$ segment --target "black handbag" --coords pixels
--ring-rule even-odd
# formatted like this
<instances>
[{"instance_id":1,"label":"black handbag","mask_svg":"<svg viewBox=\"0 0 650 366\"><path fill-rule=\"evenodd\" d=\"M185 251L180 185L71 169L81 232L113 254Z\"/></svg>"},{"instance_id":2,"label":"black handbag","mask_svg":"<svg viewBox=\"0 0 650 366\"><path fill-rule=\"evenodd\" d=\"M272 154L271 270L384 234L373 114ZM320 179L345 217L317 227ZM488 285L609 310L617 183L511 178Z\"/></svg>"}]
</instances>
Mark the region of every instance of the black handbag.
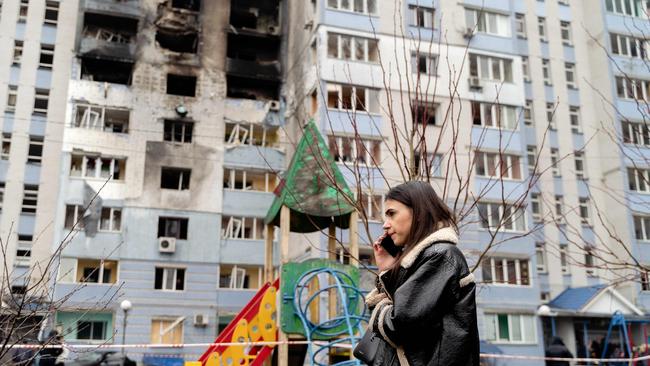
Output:
<instances>
[{"instance_id":1,"label":"black handbag","mask_svg":"<svg viewBox=\"0 0 650 366\"><path fill-rule=\"evenodd\" d=\"M367 330L359 341L353 352L354 357L368 365L373 365L377 354L380 341L375 332L370 330Z\"/></svg>"}]
</instances>

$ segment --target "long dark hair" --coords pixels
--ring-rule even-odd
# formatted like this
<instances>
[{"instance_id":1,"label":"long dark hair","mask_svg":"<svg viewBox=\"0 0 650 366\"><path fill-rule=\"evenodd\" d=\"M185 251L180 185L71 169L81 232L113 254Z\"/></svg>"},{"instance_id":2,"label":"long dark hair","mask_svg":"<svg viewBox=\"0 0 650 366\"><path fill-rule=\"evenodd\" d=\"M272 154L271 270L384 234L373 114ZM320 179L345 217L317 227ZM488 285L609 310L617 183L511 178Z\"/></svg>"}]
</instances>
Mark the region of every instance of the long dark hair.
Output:
<instances>
[{"instance_id":1,"label":"long dark hair","mask_svg":"<svg viewBox=\"0 0 650 366\"><path fill-rule=\"evenodd\" d=\"M457 232L456 220L455 215L436 193L430 184L422 181L410 181L394 187L387 193L385 199L395 200L407 206L412 209L412 224L402 252L398 255L394 265L390 270L393 279L396 275L403 257L412 250L415 245L435 231L447 227L453 227Z\"/></svg>"}]
</instances>

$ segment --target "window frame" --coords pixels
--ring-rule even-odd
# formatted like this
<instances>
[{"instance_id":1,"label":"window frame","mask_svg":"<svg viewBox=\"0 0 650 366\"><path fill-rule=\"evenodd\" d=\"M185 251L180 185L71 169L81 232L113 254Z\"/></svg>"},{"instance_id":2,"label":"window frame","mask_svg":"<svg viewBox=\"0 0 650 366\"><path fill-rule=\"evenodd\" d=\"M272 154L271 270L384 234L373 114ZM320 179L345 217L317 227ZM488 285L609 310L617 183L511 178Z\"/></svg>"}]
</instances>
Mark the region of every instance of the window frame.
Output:
<instances>
[{"instance_id":1,"label":"window frame","mask_svg":"<svg viewBox=\"0 0 650 366\"><path fill-rule=\"evenodd\" d=\"M475 53L469 53L469 66L470 76L493 82L508 83L514 83L513 68L513 59L493 56ZM499 78L496 78L494 74L495 67L495 63L498 63L499 74ZM483 75L484 71L484 65L487 70L487 75Z\"/></svg>"},{"instance_id":2,"label":"window frame","mask_svg":"<svg viewBox=\"0 0 650 366\"><path fill-rule=\"evenodd\" d=\"M544 84L544 85L548 86L552 86L553 84L552 79L551 68L550 59L543 58L542 61L542 73Z\"/></svg>"},{"instance_id":3,"label":"window frame","mask_svg":"<svg viewBox=\"0 0 650 366\"><path fill-rule=\"evenodd\" d=\"M547 43L548 41L547 27L546 18L544 17L538 16L538 31L540 39L540 43L541 42Z\"/></svg>"},{"instance_id":4,"label":"window frame","mask_svg":"<svg viewBox=\"0 0 650 366\"><path fill-rule=\"evenodd\" d=\"M565 78L567 85L568 88L573 90L578 89L577 80L577 72L575 63L565 62Z\"/></svg>"},{"instance_id":5,"label":"window frame","mask_svg":"<svg viewBox=\"0 0 650 366\"><path fill-rule=\"evenodd\" d=\"M326 7L333 10L349 12L358 14L377 15L377 0L357 0L362 1L363 7L362 11L355 10L355 2L352 0L348 0L349 7L345 9L342 5L344 0L330 0L326 2ZM370 11L371 7L370 8L369 3L374 3L374 7L375 11ZM330 3L336 2L336 6L334 6Z\"/></svg>"},{"instance_id":6,"label":"window frame","mask_svg":"<svg viewBox=\"0 0 650 366\"><path fill-rule=\"evenodd\" d=\"M379 100L378 100L380 89L358 86L350 84L328 83L326 89L327 95L327 109L335 111L358 113L358 112L365 113L372 115L380 115ZM330 105L330 93L336 93L336 107ZM350 99L344 98L345 92L344 88L350 88ZM363 101L357 96L359 92L363 88ZM361 101L363 109L356 108ZM351 108L346 108L346 102L348 102Z\"/></svg>"},{"instance_id":7,"label":"window frame","mask_svg":"<svg viewBox=\"0 0 650 366\"><path fill-rule=\"evenodd\" d=\"M98 232L111 232L115 233L118 232L122 232L122 207L102 207L100 214L100 218L98 221ZM102 225L104 221L104 211L108 209L109 217L108 221L109 225L107 229L103 229ZM119 217L116 220L115 213L119 213ZM117 221L117 225L116 226L115 221Z\"/></svg>"},{"instance_id":8,"label":"window frame","mask_svg":"<svg viewBox=\"0 0 650 366\"><path fill-rule=\"evenodd\" d=\"M360 62L372 64L379 64L378 54L370 53L373 47L372 43L374 43L374 49L378 50L378 39L371 38L335 32L327 32L327 58L334 59L350 62ZM330 37L336 37L336 56L332 55L330 47ZM349 39L350 46L349 53L349 58L345 56L346 53L343 48L345 43L343 39ZM361 41L363 45L363 59L358 59L357 57L358 53L357 48Z\"/></svg>"},{"instance_id":9,"label":"window frame","mask_svg":"<svg viewBox=\"0 0 650 366\"><path fill-rule=\"evenodd\" d=\"M475 32L482 33L494 36L505 37L512 37L512 32L511 25L509 16L498 12L490 11L483 9L484 8L478 9L469 7L465 7L465 17L466 27L475 31Z\"/></svg>"},{"instance_id":10,"label":"window frame","mask_svg":"<svg viewBox=\"0 0 650 366\"><path fill-rule=\"evenodd\" d=\"M23 186L23 195L21 207L21 215L36 215L38 205L39 185L25 184Z\"/></svg>"},{"instance_id":11,"label":"window frame","mask_svg":"<svg viewBox=\"0 0 650 366\"><path fill-rule=\"evenodd\" d=\"M44 24L56 26L58 25L59 3L58 1L51 1L47 0L45 5L44 20ZM48 17L48 13L50 14L54 14L57 16L53 17Z\"/></svg>"},{"instance_id":12,"label":"window frame","mask_svg":"<svg viewBox=\"0 0 650 366\"><path fill-rule=\"evenodd\" d=\"M71 154L69 178L88 179L99 179L104 180L110 177L109 181L114 182L124 182L125 180L126 163L127 159L108 156L75 154ZM78 175L73 175L74 170L72 169L74 161L73 159L78 159L81 158L80 162L81 168ZM109 161L108 177L102 177L102 167L105 161ZM88 162L94 160L94 173L91 175L88 174ZM119 178L114 178L115 176L116 167L119 174ZM119 167L123 164L123 168Z\"/></svg>"},{"instance_id":13,"label":"window frame","mask_svg":"<svg viewBox=\"0 0 650 366\"><path fill-rule=\"evenodd\" d=\"M183 267L171 266L155 266L154 271L154 291L175 292L184 292L186 288L187 272L187 268ZM169 278L169 272L173 270L172 276L172 280L173 288L166 288ZM161 288L156 288L158 270L161 270L162 276L160 280ZM182 271L182 289L178 289L178 281L179 271Z\"/></svg>"},{"instance_id":14,"label":"window frame","mask_svg":"<svg viewBox=\"0 0 650 366\"><path fill-rule=\"evenodd\" d=\"M409 13L410 17L409 21L409 25L414 27L426 29L435 29L435 8L422 6L418 4L409 4ZM428 18L429 22L426 22Z\"/></svg>"},{"instance_id":15,"label":"window frame","mask_svg":"<svg viewBox=\"0 0 650 366\"><path fill-rule=\"evenodd\" d=\"M16 66L18 67L20 66L22 62L22 58L24 50L24 41L22 40L14 40L14 45L12 57L12 66Z\"/></svg>"},{"instance_id":16,"label":"window frame","mask_svg":"<svg viewBox=\"0 0 650 366\"><path fill-rule=\"evenodd\" d=\"M471 103L472 122L474 127L479 126L483 128L489 128L510 130L515 131L519 129L517 107L508 105L488 103L472 100ZM490 108L489 121L487 117L487 108ZM475 123L477 120L477 115L480 119L480 125ZM502 124L504 116L506 119L506 124ZM479 114L476 113L476 108L478 108ZM488 121L492 124L487 124Z\"/></svg>"},{"instance_id":17,"label":"window frame","mask_svg":"<svg viewBox=\"0 0 650 366\"><path fill-rule=\"evenodd\" d=\"M55 45L41 44L40 47L39 60L38 67L39 69L52 70L54 61L55 49ZM51 57L51 63L44 62L44 57L46 60Z\"/></svg>"},{"instance_id":18,"label":"window frame","mask_svg":"<svg viewBox=\"0 0 650 366\"><path fill-rule=\"evenodd\" d=\"M553 177L558 178L562 176L562 174L560 164L559 149L555 148L550 148L551 168Z\"/></svg>"},{"instance_id":19,"label":"window frame","mask_svg":"<svg viewBox=\"0 0 650 366\"><path fill-rule=\"evenodd\" d=\"M639 146L650 147L650 127L644 122L640 122L627 120L623 119L621 122L622 134L621 138L624 144Z\"/></svg>"},{"instance_id":20,"label":"window frame","mask_svg":"<svg viewBox=\"0 0 650 366\"><path fill-rule=\"evenodd\" d=\"M49 106L49 97L50 91L47 89L35 89L34 99L33 114L36 115L47 115L48 110ZM43 103L44 107L41 105Z\"/></svg>"},{"instance_id":21,"label":"window frame","mask_svg":"<svg viewBox=\"0 0 650 366\"><path fill-rule=\"evenodd\" d=\"M536 267L537 273L541 273L544 274L548 273L548 260L546 248L546 244L543 242L539 242L535 244L536 254L535 253L536 262ZM540 263L540 257L542 261L540 265Z\"/></svg>"},{"instance_id":22,"label":"window frame","mask_svg":"<svg viewBox=\"0 0 650 366\"><path fill-rule=\"evenodd\" d=\"M568 46L573 46L573 42L571 24L569 21L560 21L560 33L563 45Z\"/></svg>"},{"instance_id":23,"label":"window frame","mask_svg":"<svg viewBox=\"0 0 650 366\"><path fill-rule=\"evenodd\" d=\"M494 339L491 339L491 333L486 329L485 331L487 340L495 344L537 344L537 327L534 315L522 313L513 314L492 312L486 312L484 315L484 323L486 328L489 324L493 324L494 334ZM508 339L502 338L500 327L500 322L499 317L506 317L508 330ZM511 335L516 333L513 327L517 318L519 319L519 333L523 339L519 341L511 339ZM534 339L528 339L529 334ZM527 329L526 326L531 326L531 329Z\"/></svg>"},{"instance_id":24,"label":"window frame","mask_svg":"<svg viewBox=\"0 0 650 366\"><path fill-rule=\"evenodd\" d=\"M588 176L587 175L586 163L586 159L585 155L583 151L574 151L574 163L576 178L578 180L587 180Z\"/></svg>"},{"instance_id":25,"label":"window frame","mask_svg":"<svg viewBox=\"0 0 650 366\"><path fill-rule=\"evenodd\" d=\"M5 109L6 112L11 112L11 113L15 112L17 103L18 95L18 86L16 85L8 85L7 99L7 103Z\"/></svg>"},{"instance_id":26,"label":"window frame","mask_svg":"<svg viewBox=\"0 0 650 366\"><path fill-rule=\"evenodd\" d=\"M579 197L578 201L579 203L578 209L580 220L581 226L592 226L591 209L590 199L587 197Z\"/></svg>"},{"instance_id":27,"label":"window frame","mask_svg":"<svg viewBox=\"0 0 650 366\"><path fill-rule=\"evenodd\" d=\"M516 258L500 256L490 256L483 259L483 263L481 265L481 269L484 273L488 265L491 272L489 283L484 276L483 283L492 286L517 287L532 287L532 276L530 271L531 265L530 260L522 258ZM513 263L515 271L515 284L509 282L510 261ZM528 284L523 284L525 278L522 275L522 261L526 263L528 275L527 280ZM497 262L501 262L502 271L501 272L502 277L501 282L497 277Z\"/></svg>"},{"instance_id":28,"label":"window frame","mask_svg":"<svg viewBox=\"0 0 650 366\"><path fill-rule=\"evenodd\" d=\"M515 13L515 33L518 39L527 39L526 18L525 14L521 13Z\"/></svg>"},{"instance_id":29,"label":"window frame","mask_svg":"<svg viewBox=\"0 0 650 366\"><path fill-rule=\"evenodd\" d=\"M645 168L633 167L627 167L628 189L631 191L642 194L650 194L650 169Z\"/></svg>"},{"instance_id":30,"label":"window frame","mask_svg":"<svg viewBox=\"0 0 650 366\"><path fill-rule=\"evenodd\" d=\"M27 163L34 164L41 164L43 159L44 139L43 137L30 135L29 138L28 152L27 159ZM40 154L33 155L31 150L33 146L37 148L40 146Z\"/></svg>"},{"instance_id":31,"label":"window frame","mask_svg":"<svg viewBox=\"0 0 650 366\"><path fill-rule=\"evenodd\" d=\"M479 150L475 150L475 168L474 170L477 177L488 178L494 178L506 180L518 181L523 179L521 160L521 156L514 154L499 152ZM502 167L503 162L505 161L507 167L505 173ZM514 172L519 172L519 177L515 176ZM482 166L483 174L478 171ZM494 175L490 175L490 171L494 171ZM490 166L492 162L495 166Z\"/></svg>"},{"instance_id":32,"label":"window frame","mask_svg":"<svg viewBox=\"0 0 650 366\"><path fill-rule=\"evenodd\" d=\"M480 225L479 230L493 230L497 228L492 225L494 220L493 221L492 214L494 209L493 206L496 205L497 213L498 213L497 224L501 224L499 228L500 232L507 232L518 233L523 232L527 229L526 214L525 210L523 206L517 207L510 203L486 201L481 201L477 203L477 208L479 211L479 219ZM485 213L487 213L487 217L482 217L480 213L481 206L486 205ZM506 209L509 211L508 219L504 219L504 213ZM511 222L513 228L507 228L506 225L507 221ZM518 227L518 220L521 220L523 227L521 228ZM484 225L487 221L487 226Z\"/></svg>"}]
</instances>

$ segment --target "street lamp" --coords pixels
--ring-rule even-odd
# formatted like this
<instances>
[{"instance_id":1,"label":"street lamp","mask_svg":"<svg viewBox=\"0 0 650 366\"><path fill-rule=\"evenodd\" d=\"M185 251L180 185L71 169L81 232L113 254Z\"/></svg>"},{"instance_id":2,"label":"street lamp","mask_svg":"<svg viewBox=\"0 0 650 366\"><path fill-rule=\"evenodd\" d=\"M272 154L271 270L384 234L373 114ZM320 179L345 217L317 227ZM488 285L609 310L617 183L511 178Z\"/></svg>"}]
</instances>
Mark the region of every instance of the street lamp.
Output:
<instances>
[{"instance_id":1,"label":"street lamp","mask_svg":"<svg viewBox=\"0 0 650 366\"><path fill-rule=\"evenodd\" d=\"M551 328L552 336L556 336L556 329L555 316L557 316L557 312L553 312L551 308L547 305L546 304L539 306L536 313L539 316L549 317L551 322Z\"/></svg>"},{"instance_id":2,"label":"street lamp","mask_svg":"<svg viewBox=\"0 0 650 366\"><path fill-rule=\"evenodd\" d=\"M120 308L123 310L124 314L123 319L122 340L122 356L126 355L125 354L125 339L127 322L127 318L128 312L132 307L132 303L128 300L123 300L120 304Z\"/></svg>"}]
</instances>

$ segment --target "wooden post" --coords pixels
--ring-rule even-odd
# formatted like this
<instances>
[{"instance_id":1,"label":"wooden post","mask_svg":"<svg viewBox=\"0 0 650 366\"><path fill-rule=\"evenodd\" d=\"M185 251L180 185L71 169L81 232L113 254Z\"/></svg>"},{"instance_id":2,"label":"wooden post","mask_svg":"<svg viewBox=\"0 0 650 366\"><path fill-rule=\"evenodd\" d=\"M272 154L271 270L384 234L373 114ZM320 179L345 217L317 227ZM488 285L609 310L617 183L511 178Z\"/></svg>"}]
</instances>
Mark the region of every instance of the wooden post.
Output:
<instances>
[{"instance_id":1,"label":"wooden post","mask_svg":"<svg viewBox=\"0 0 650 366\"><path fill-rule=\"evenodd\" d=\"M273 254L274 254L273 247L273 239L274 227L271 223L266 226L265 254L264 271L265 278L265 282L274 282L274 277Z\"/></svg>"},{"instance_id":2,"label":"wooden post","mask_svg":"<svg viewBox=\"0 0 650 366\"><path fill-rule=\"evenodd\" d=\"M359 256L358 233L358 211L353 211L350 216L349 231L349 248L350 256L354 258L350 260L350 264L355 265L353 266L359 267L359 261L358 263Z\"/></svg>"},{"instance_id":3,"label":"wooden post","mask_svg":"<svg viewBox=\"0 0 650 366\"><path fill-rule=\"evenodd\" d=\"M280 273L281 273L283 265L289 261L289 246L290 224L290 208L284 205L281 207L280 226ZM288 366L289 354L289 349L288 344L284 343L279 344L277 349L278 353L278 362L279 366ZM278 298L277 314L278 328L278 340L281 342L288 342L288 336L281 329L281 316L280 312L282 301L282 295L279 291Z\"/></svg>"}]
</instances>

